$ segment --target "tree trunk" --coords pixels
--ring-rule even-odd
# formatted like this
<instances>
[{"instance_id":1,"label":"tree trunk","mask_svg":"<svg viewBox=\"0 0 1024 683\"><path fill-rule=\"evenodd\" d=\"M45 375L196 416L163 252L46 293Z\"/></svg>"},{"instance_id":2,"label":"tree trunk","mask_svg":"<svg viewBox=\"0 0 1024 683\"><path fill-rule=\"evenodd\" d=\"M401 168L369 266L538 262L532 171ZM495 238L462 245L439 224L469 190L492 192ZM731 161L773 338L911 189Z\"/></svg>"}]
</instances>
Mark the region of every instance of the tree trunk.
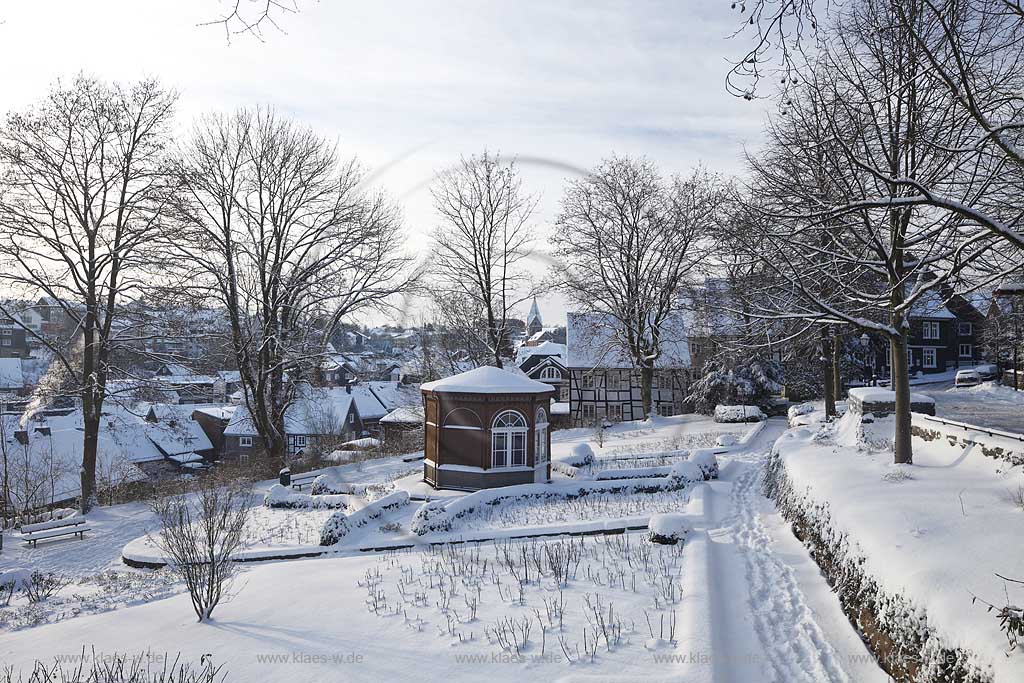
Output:
<instances>
[{"instance_id":1,"label":"tree trunk","mask_svg":"<svg viewBox=\"0 0 1024 683\"><path fill-rule=\"evenodd\" d=\"M833 394L836 401L841 400L843 393L843 388L841 372L841 363L842 337L836 334L832 339L831 369L833 376Z\"/></svg>"},{"instance_id":2,"label":"tree trunk","mask_svg":"<svg viewBox=\"0 0 1024 683\"><path fill-rule=\"evenodd\" d=\"M83 455L80 472L81 490L81 497L80 508L83 515L89 512L96 501L96 468L100 420L90 414L92 410L84 411L83 428Z\"/></svg>"},{"instance_id":3,"label":"tree trunk","mask_svg":"<svg viewBox=\"0 0 1024 683\"><path fill-rule=\"evenodd\" d=\"M831 357L829 333L827 327L822 327L820 334L821 353L818 360L821 366L823 372L824 394L825 408L826 418L836 417L835 392L834 378L831 365L828 359Z\"/></svg>"},{"instance_id":4,"label":"tree trunk","mask_svg":"<svg viewBox=\"0 0 1024 683\"><path fill-rule=\"evenodd\" d=\"M641 366L641 393L642 407L645 418L649 417L653 410L653 389L652 391L654 371L653 367L645 366Z\"/></svg>"},{"instance_id":5,"label":"tree trunk","mask_svg":"<svg viewBox=\"0 0 1024 683\"><path fill-rule=\"evenodd\" d=\"M891 338L892 357L891 362L892 368L891 387L895 394L894 463L899 464L912 464L910 387L909 380L909 366L907 356L907 338L905 330L900 336Z\"/></svg>"}]
</instances>

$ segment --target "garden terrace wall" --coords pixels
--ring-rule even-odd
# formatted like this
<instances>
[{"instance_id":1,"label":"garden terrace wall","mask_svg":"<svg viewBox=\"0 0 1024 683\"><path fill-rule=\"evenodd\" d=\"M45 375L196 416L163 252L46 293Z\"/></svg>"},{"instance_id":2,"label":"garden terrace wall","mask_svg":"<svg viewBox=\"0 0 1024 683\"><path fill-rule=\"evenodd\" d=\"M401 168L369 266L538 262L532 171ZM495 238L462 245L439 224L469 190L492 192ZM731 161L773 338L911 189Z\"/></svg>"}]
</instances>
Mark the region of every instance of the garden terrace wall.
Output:
<instances>
[{"instance_id":1,"label":"garden terrace wall","mask_svg":"<svg viewBox=\"0 0 1024 683\"><path fill-rule=\"evenodd\" d=\"M960 449L973 447L984 456L1005 461L1014 466L1024 464L1024 435L996 430L915 413L912 417L912 436L929 443L943 439L950 447Z\"/></svg>"},{"instance_id":2,"label":"garden terrace wall","mask_svg":"<svg viewBox=\"0 0 1024 683\"><path fill-rule=\"evenodd\" d=\"M850 410L861 415L872 414L879 419L895 413L895 395L893 391L875 388L854 388L849 391L848 402ZM911 412L932 415L936 414L934 400L927 396L919 394L911 394Z\"/></svg>"},{"instance_id":3,"label":"garden terrace wall","mask_svg":"<svg viewBox=\"0 0 1024 683\"><path fill-rule=\"evenodd\" d=\"M794 533L807 548L840 601L842 609L885 671L896 680L918 683L993 683L993 677L973 664L971 652L941 640L929 624L926 614L902 596L884 593L877 579L865 572L865 559L855 544L834 527L828 503L814 501L808 490L798 491L788 475L782 455L774 453L769 461L764 480L765 495L774 500L782 516L792 524Z\"/></svg>"}]
</instances>

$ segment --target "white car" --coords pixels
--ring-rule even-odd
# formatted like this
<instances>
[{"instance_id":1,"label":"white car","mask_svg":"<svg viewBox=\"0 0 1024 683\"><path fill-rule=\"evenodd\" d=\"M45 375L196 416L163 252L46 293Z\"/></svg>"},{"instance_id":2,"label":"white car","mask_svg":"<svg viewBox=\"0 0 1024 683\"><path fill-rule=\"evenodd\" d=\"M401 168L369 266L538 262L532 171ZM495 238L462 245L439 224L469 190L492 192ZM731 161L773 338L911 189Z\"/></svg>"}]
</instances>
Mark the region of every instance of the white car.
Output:
<instances>
[{"instance_id":1,"label":"white car","mask_svg":"<svg viewBox=\"0 0 1024 683\"><path fill-rule=\"evenodd\" d=\"M980 385L982 382L982 376L978 370L974 369L965 369L957 372L956 374L954 383L956 387L968 387Z\"/></svg>"}]
</instances>

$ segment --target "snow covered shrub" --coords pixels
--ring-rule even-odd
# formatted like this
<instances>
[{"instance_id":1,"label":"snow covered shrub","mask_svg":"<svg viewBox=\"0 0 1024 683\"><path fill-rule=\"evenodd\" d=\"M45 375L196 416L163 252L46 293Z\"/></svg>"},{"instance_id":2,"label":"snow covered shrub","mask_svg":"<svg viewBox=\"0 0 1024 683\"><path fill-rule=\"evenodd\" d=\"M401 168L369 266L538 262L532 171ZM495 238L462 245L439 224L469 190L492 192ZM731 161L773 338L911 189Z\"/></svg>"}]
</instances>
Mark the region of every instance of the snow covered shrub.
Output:
<instances>
[{"instance_id":1,"label":"snow covered shrub","mask_svg":"<svg viewBox=\"0 0 1024 683\"><path fill-rule=\"evenodd\" d=\"M667 478L666 483L668 488L681 488L691 483L705 481L704 473L698 464L687 460L674 464Z\"/></svg>"},{"instance_id":2,"label":"snow covered shrub","mask_svg":"<svg viewBox=\"0 0 1024 683\"><path fill-rule=\"evenodd\" d=\"M324 524L321 534L320 545L325 546L335 545L352 530L352 526L349 522L348 517L343 511L339 510L332 514Z\"/></svg>"},{"instance_id":3,"label":"snow covered shrub","mask_svg":"<svg viewBox=\"0 0 1024 683\"><path fill-rule=\"evenodd\" d=\"M782 391L782 376L780 366L773 361L754 358L750 358L731 363L720 360L712 360L705 363L702 376L692 384L687 397L697 412L711 415L717 405L728 405L743 404L757 406L767 413L771 409L773 397Z\"/></svg>"},{"instance_id":4,"label":"snow covered shrub","mask_svg":"<svg viewBox=\"0 0 1024 683\"><path fill-rule=\"evenodd\" d=\"M13 595L17 591L22 591L31 586L32 580L32 575L29 570L21 568L14 568L0 573L0 606L8 606Z\"/></svg>"},{"instance_id":5,"label":"snow covered shrub","mask_svg":"<svg viewBox=\"0 0 1024 683\"><path fill-rule=\"evenodd\" d=\"M699 467L704 480L711 480L719 478L719 467L716 457L712 450L700 449L692 452L689 457L689 461Z\"/></svg>"},{"instance_id":6,"label":"snow covered shrub","mask_svg":"<svg viewBox=\"0 0 1024 683\"><path fill-rule=\"evenodd\" d=\"M737 405L717 405L714 409L714 421L720 423L744 423L761 421L766 419L766 416L759 407L755 406Z\"/></svg>"},{"instance_id":7,"label":"snow covered shrub","mask_svg":"<svg viewBox=\"0 0 1024 683\"><path fill-rule=\"evenodd\" d=\"M417 534L421 535L430 531L449 531L451 528L451 519L444 519L446 511L446 505L448 501L442 500L433 500L425 503L418 509L413 518L410 526L412 531Z\"/></svg>"},{"instance_id":8,"label":"snow covered shrub","mask_svg":"<svg viewBox=\"0 0 1024 683\"><path fill-rule=\"evenodd\" d=\"M587 443L579 443L574 446L569 457L558 458L560 461L578 467L592 464L595 458L593 448Z\"/></svg>"},{"instance_id":9,"label":"snow covered shrub","mask_svg":"<svg viewBox=\"0 0 1024 683\"><path fill-rule=\"evenodd\" d=\"M23 586L23 590L30 603L36 603L43 602L70 583L70 579L64 577L64 576L50 572L33 571L31 575L31 581L27 584Z\"/></svg>"},{"instance_id":10,"label":"snow covered shrub","mask_svg":"<svg viewBox=\"0 0 1024 683\"><path fill-rule=\"evenodd\" d=\"M689 531L685 515L668 513L653 515L649 523L648 541L665 545L674 545L684 538Z\"/></svg>"}]
</instances>

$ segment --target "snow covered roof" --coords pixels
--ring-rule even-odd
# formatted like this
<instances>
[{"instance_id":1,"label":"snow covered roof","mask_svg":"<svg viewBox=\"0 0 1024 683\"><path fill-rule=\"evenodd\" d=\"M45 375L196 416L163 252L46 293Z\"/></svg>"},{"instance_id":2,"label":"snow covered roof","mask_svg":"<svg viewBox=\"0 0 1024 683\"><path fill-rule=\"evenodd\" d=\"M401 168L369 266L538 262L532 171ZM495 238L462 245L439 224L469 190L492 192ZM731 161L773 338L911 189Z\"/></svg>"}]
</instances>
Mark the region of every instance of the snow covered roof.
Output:
<instances>
[{"instance_id":1,"label":"snow covered roof","mask_svg":"<svg viewBox=\"0 0 1024 683\"><path fill-rule=\"evenodd\" d=\"M418 385L401 383L392 381L372 381L367 383L373 393L388 411L405 406L422 406L422 397Z\"/></svg>"},{"instance_id":2,"label":"snow covered roof","mask_svg":"<svg viewBox=\"0 0 1024 683\"><path fill-rule=\"evenodd\" d=\"M24 377L22 359L18 358L0 358L0 390L7 389L21 389L24 385Z\"/></svg>"},{"instance_id":3,"label":"snow covered roof","mask_svg":"<svg viewBox=\"0 0 1024 683\"><path fill-rule=\"evenodd\" d=\"M390 412L379 420L382 423L397 424L419 424L423 423L425 419L424 406L420 405L400 407Z\"/></svg>"},{"instance_id":4,"label":"snow covered roof","mask_svg":"<svg viewBox=\"0 0 1024 683\"><path fill-rule=\"evenodd\" d=\"M558 356L564 359L566 355L566 345L548 341L546 341L534 346L521 345L517 350L516 357L516 364L520 365L527 359L533 356Z\"/></svg>"},{"instance_id":5,"label":"snow covered roof","mask_svg":"<svg viewBox=\"0 0 1024 683\"><path fill-rule=\"evenodd\" d=\"M229 383L235 383L241 381L240 375L240 371L217 371L216 373L219 378L223 381Z\"/></svg>"},{"instance_id":6,"label":"snow covered roof","mask_svg":"<svg viewBox=\"0 0 1024 683\"><path fill-rule=\"evenodd\" d=\"M28 455L46 465L55 475L51 501L62 501L77 497L80 492L80 469L82 460L83 438L83 425L81 409L64 416L51 416L42 421L29 421L24 426L29 436ZM137 481L145 477L136 464L163 460L163 456L147 435L147 424L140 417L122 409L113 409L110 414L104 414L101 421L97 452L97 475L117 481ZM49 428L48 435L39 428Z\"/></svg>"},{"instance_id":7,"label":"snow covered roof","mask_svg":"<svg viewBox=\"0 0 1024 683\"><path fill-rule=\"evenodd\" d=\"M176 386L203 385L212 385L217 381L217 377L205 375L182 374L184 375L163 375L153 378L161 384Z\"/></svg>"},{"instance_id":8,"label":"snow covered roof","mask_svg":"<svg viewBox=\"0 0 1024 683\"><path fill-rule=\"evenodd\" d=\"M388 410L372 391L370 387L364 384L356 384L351 387L352 395L355 401L360 415L363 419L372 420L381 418L387 414Z\"/></svg>"},{"instance_id":9,"label":"snow covered roof","mask_svg":"<svg viewBox=\"0 0 1024 683\"><path fill-rule=\"evenodd\" d=\"M345 388L314 388L304 384L300 394L288 408L285 414L285 431L289 434L319 435L331 433L343 425L353 405L358 409L353 394L347 392ZM259 435L246 405L242 404L237 407L223 433L227 436L254 436Z\"/></svg>"},{"instance_id":10,"label":"snow covered roof","mask_svg":"<svg viewBox=\"0 0 1024 683\"><path fill-rule=\"evenodd\" d=\"M436 392L469 393L542 393L554 391L551 386L528 378L521 373L515 373L492 366L483 366L457 375L422 384L420 390Z\"/></svg>"},{"instance_id":11,"label":"snow covered roof","mask_svg":"<svg viewBox=\"0 0 1024 683\"><path fill-rule=\"evenodd\" d=\"M193 406L189 405L163 404L154 404L150 407L145 424L147 436L160 450L163 454L172 455L197 451L212 450L213 446L201 425L192 418Z\"/></svg>"},{"instance_id":12,"label":"snow covered roof","mask_svg":"<svg viewBox=\"0 0 1024 683\"><path fill-rule=\"evenodd\" d=\"M220 405L202 406L191 405L194 411L217 419L230 420L237 407L228 405L224 406Z\"/></svg>"},{"instance_id":13,"label":"snow covered roof","mask_svg":"<svg viewBox=\"0 0 1024 683\"><path fill-rule=\"evenodd\" d=\"M931 289L924 292L912 305L910 316L918 318L941 319L956 319L957 316L950 310L939 291Z\"/></svg>"},{"instance_id":14,"label":"snow covered roof","mask_svg":"<svg viewBox=\"0 0 1024 683\"><path fill-rule=\"evenodd\" d=\"M566 368L633 368L633 363L618 339L619 328L615 320L609 315L601 313L568 313L567 320ZM661 355L655 362L655 368L689 368L691 362L684 315L680 312L671 316L662 327Z\"/></svg>"}]
</instances>

